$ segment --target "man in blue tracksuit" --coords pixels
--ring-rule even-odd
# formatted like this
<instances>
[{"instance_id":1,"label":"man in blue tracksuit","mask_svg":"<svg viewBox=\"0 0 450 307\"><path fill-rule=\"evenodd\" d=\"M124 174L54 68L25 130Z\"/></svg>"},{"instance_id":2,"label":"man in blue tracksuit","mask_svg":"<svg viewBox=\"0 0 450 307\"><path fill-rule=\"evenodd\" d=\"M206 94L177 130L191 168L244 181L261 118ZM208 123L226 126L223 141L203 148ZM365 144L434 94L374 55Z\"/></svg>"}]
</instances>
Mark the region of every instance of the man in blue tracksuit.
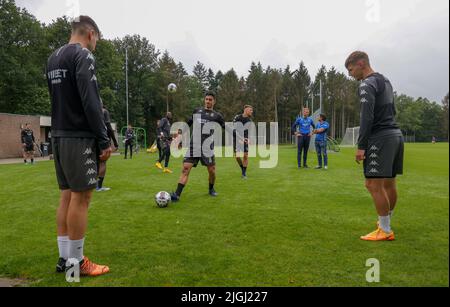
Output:
<instances>
[{"instance_id":1,"label":"man in blue tracksuit","mask_svg":"<svg viewBox=\"0 0 450 307\"><path fill-rule=\"evenodd\" d=\"M311 127L315 130L315 127L313 119L309 117L310 113L309 108L303 108L303 117L298 117L294 124L292 128L293 133L298 137L298 168L302 167L301 160L302 162L302 150L303 152L303 167L308 169L307 161L307 157L312 134Z\"/></svg>"},{"instance_id":2,"label":"man in blue tracksuit","mask_svg":"<svg viewBox=\"0 0 450 307\"><path fill-rule=\"evenodd\" d=\"M322 169L322 165L326 171L328 168L327 143L327 133L329 128L329 124L326 120L326 116L324 114L320 114L318 121L315 128L314 133L316 135L315 142L315 146L318 158L318 165L315 169ZM322 162L322 157L323 159L323 165Z\"/></svg>"}]
</instances>

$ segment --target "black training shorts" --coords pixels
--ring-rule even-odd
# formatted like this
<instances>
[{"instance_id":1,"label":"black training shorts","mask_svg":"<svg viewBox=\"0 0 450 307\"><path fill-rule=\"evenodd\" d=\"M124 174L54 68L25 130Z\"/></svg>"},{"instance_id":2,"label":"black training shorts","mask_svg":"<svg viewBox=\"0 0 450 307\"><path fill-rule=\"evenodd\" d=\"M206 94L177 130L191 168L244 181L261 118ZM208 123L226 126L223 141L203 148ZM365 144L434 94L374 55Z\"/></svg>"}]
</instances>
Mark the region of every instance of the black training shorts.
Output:
<instances>
[{"instance_id":1,"label":"black training shorts","mask_svg":"<svg viewBox=\"0 0 450 307\"><path fill-rule=\"evenodd\" d=\"M94 189L97 184L98 169L99 163L98 159L99 155L96 140L91 138L53 138L53 150L56 173L58 183L61 190L70 190L74 192L82 192Z\"/></svg>"},{"instance_id":2,"label":"black training shorts","mask_svg":"<svg viewBox=\"0 0 450 307\"><path fill-rule=\"evenodd\" d=\"M26 144L24 150L24 151L28 153L29 152L33 152L34 150L34 144Z\"/></svg>"},{"instance_id":3,"label":"black training shorts","mask_svg":"<svg viewBox=\"0 0 450 307\"><path fill-rule=\"evenodd\" d=\"M191 157L187 156L184 158L183 163L186 163L193 164L193 167L197 167L199 162L201 162L202 165L207 167L214 166L216 165L215 160L215 156L209 157L203 155L200 157Z\"/></svg>"},{"instance_id":4,"label":"black training shorts","mask_svg":"<svg viewBox=\"0 0 450 307\"><path fill-rule=\"evenodd\" d=\"M366 158L364 161L364 174L367 179L375 178L394 178L398 175L403 175L404 145L404 140L402 135L391 135L389 136L378 137L369 139L368 147L366 151Z\"/></svg>"}]
</instances>

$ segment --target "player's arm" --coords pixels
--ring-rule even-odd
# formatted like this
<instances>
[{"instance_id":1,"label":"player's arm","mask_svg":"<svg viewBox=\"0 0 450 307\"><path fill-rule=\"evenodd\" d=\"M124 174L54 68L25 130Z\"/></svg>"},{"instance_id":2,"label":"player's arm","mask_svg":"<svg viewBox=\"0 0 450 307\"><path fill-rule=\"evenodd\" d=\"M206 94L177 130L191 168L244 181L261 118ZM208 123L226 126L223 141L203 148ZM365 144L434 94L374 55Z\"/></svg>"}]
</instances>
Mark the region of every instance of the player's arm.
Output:
<instances>
[{"instance_id":1,"label":"player's arm","mask_svg":"<svg viewBox=\"0 0 450 307\"><path fill-rule=\"evenodd\" d=\"M92 54L84 48L83 51L79 52L76 59L76 81L78 90L88 123L96 138L99 146L102 151L109 149L111 145L108 135L101 106L101 101L99 95L97 81L95 74L95 60Z\"/></svg>"},{"instance_id":2,"label":"player's arm","mask_svg":"<svg viewBox=\"0 0 450 307\"><path fill-rule=\"evenodd\" d=\"M188 119L187 123L189 127L192 127L193 123L193 120L195 115L198 111L198 108L196 108L193 112L191 117Z\"/></svg>"},{"instance_id":3,"label":"player's arm","mask_svg":"<svg viewBox=\"0 0 450 307\"><path fill-rule=\"evenodd\" d=\"M374 119L374 112L376 97L376 89L372 86L364 82L360 85L360 93L359 91L361 112L360 117L360 132L358 140L358 150L366 150L368 145L368 140L370 136Z\"/></svg>"},{"instance_id":4,"label":"player's arm","mask_svg":"<svg viewBox=\"0 0 450 307\"><path fill-rule=\"evenodd\" d=\"M112 127L111 123L107 123L106 125L107 127L108 135L113 142L114 146L117 148L119 147L118 144L114 131Z\"/></svg>"},{"instance_id":5,"label":"player's arm","mask_svg":"<svg viewBox=\"0 0 450 307\"><path fill-rule=\"evenodd\" d=\"M22 129L21 134L21 142L24 146L26 142L25 137L25 133Z\"/></svg>"}]
</instances>

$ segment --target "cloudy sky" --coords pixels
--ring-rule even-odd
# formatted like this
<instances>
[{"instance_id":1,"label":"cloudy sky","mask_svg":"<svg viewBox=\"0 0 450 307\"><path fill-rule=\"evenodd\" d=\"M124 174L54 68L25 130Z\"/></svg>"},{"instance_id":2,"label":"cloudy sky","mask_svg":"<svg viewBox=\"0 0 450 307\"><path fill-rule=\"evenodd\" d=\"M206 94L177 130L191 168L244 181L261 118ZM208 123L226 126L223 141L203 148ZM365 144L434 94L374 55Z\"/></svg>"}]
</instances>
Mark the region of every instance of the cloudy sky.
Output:
<instances>
[{"instance_id":1,"label":"cloudy sky","mask_svg":"<svg viewBox=\"0 0 450 307\"><path fill-rule=\"evenodd\" d=\"M374 68L389 77L398 91L416 97L422 96L439 102L448 91L449 85L449 0L247 0L125 0L16 0L19 5L26 8L40 20L47 23L62 15L87 14L96 20L106 38L122 37L128 34L139 34L146 37L161 50L167 49L176 60L182 62L189 71L198 60L216 71L220 68L223 72L233 67L240 75L246 75L252 61L261 61L264 66L281 67L288 65L295 68L302 59L313 77L321 64L343 71L346 56L355 49L365 50L370 54Z\"/></svg>"}]
</instances>

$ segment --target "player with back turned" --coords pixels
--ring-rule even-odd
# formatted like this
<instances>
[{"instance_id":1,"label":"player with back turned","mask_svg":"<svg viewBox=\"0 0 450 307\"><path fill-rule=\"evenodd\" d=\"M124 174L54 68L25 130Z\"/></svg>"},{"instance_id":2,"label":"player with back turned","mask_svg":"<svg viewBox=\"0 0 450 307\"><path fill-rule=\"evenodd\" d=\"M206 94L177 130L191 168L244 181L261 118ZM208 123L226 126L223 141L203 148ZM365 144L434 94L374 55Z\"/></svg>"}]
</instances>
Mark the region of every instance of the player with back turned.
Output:
<instances>
[{"instance_id":1,"label":"player with back turned","mask_svg":"<svg viewBox=\"0 0 450 307\"><path fill-rule=\"evenodd\" d=\"M395 121L396 111L394 101L394 91L391 82L384 76L374 71L371 67L368 55L364 52L356 51L347 58L345 65L351 76L360 81L359 91L361 112L360 119L360 131L356 159L357 163L364 162L364 174L366 178L366 187L373 199L378 215L378 229L368 235L360 237L363 241L391 241L395 239L394 233L391 228L391 217L397 202L396 176L403 174L404 141L402 133Z\"/></svg>"},{"instance_id":2,"label":"player with back turned","mask_svg":"<svg viewBox=\"0 0 450 307\"><path fill-rule=\"evenodd\" d=\"M104 265L97 265L84 256L84 239L86 231L88 218L88 209L92 195L92 191L96 188L99 162L108 160L112 151L106 127L97 83L95 58L92 54L100 37L100 32L98 26L90 17L81 16L72 21L72 32L70 42L58 49L50 56L47 66L47 81L52 104L52 133L54 160L58 184L61 191L59 208L57 212L57 219L58 245L60 256L57 266L57 272L61 272L72 267L79 267L81 276L97 276L109 272L109 268Z\"/></svg>"}]
</instances>

